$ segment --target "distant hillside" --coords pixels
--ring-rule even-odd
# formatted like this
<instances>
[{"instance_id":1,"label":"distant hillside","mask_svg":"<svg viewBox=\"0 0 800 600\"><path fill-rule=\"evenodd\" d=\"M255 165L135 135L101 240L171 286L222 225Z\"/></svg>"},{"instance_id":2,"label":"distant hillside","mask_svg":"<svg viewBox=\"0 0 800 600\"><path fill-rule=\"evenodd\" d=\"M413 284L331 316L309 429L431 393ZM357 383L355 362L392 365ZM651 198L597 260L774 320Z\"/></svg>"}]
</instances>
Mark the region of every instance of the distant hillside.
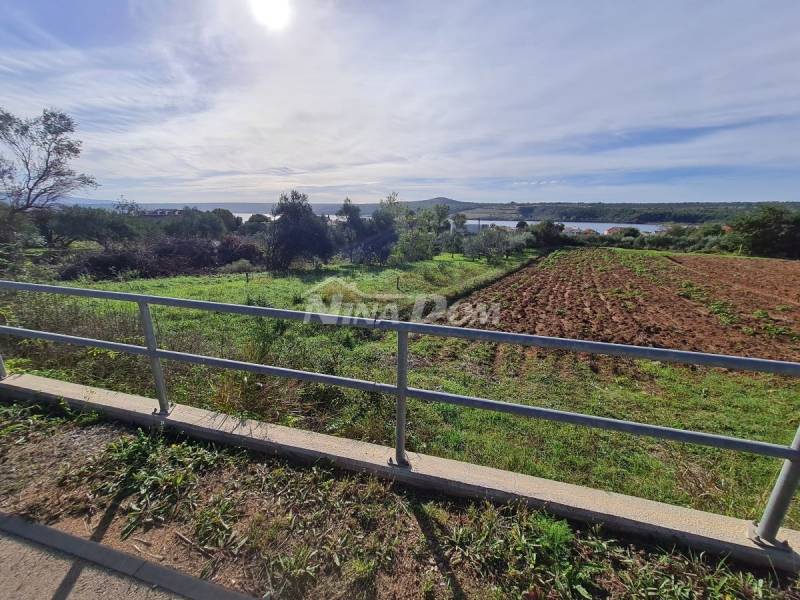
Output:
<instances>
[{"instance_id":1,"label":"distant hillside","mask_svg":"<svg viewBox=\"0 0 800 600\"><path fill-rule=\"evenodd\" d=\"M174 203L157 203L141 202L140 207L147 209L177 208L187 205L203 210L212 210L216 208L225 208L234 213L247 214L258 213L269 214L272 210L275 203L232 202ZM417 201L400 202L413 210L418 210L441 204L447 205L452 213L480 207L480 204L458 201L444 197L438 197L430 199ZM93 199L75 197L65 204L74 203L86 206L91 206L104 208L111 207L115 202L111 200ZM334 214L341 208L342 203L312 203L312 207L317 214L326 215ZM358 204L363 216L368 216L379 207L379 203Z\"/></svg>"},{"instance_id":2,"label":"distant hillside","mask_svg":"<svg viewBox=\"0 0 800 600\"><path fill-rule=\"evenodd\" d=\"M542 220L592 222L610 222L642 224L647 223L679 223L688 224L730 221L740 214L754 210L762 203L749 202L721 203L575 203L562 202L558 203L514 204L486 204L462 212L470 219L509 220ZM794 210L800 210L800 201L782 204Z\"/></svg>"},{"instance_id":3,"label":"distant hillside","mask_svg":"<svg viewBox=\"0 0 800 600\"><path fill-rule=\"evenodd\" d=\"M565 202L543 203L483 203L461 202L444 196L425 200L400 202L413 210L419 210L439 204L447 205L452 213L461 212L471 219L502 220L543 220L612 223L679 223L688 224L730 221L740 214L753 210L761 204L756 202L642 203L577 203ZM212 210L216 208L226 208L234 213L245 214L259 213L268 214L273 210L274 203L234 202L206 202L187 204L202 210ZM334 215L341 207L341 203L312 203L313 210L320 215ZM108 208L112 206L115 201L81 198L72 198L71 203ZM151 209L181 207L182 203L141 203L142 208ZM379 203L359 204L362 216L368 216L379 207ZM794 210L800 210L800 201L782 204Z\"/></svg>"},{"instance_id":4,"label":"distant hillside","mask_svg":"<svg viewBox=\"0 0 800 600\"><path fill-rule=\"evenodd\" d=\"M459 201L445 197L437 197L431 199L418 201L402 202L404 204L415 210L431 207L437 205L445 205L449 207L451 212L463 212L472 209L480 208L482 205L478 203L465 202Z\"/></svg>"}]
</instances>

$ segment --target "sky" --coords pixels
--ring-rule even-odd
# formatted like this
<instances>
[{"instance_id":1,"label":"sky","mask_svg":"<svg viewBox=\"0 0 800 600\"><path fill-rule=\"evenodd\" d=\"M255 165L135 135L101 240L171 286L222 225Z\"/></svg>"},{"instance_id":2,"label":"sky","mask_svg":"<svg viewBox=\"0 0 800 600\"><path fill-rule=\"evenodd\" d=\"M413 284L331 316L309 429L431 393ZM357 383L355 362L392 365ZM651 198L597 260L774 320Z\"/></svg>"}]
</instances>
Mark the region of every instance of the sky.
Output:
<instances>
[{"instance_id":1,"label":"sky","mask_svg":"<svg viewBox=\"0 0 800 600\"><path fill-rule=\"evenodd\" d=\"M127 198L143 202L270 202L290 188L306 192L313 202L373 202L395 190L404 201L441 196L476 202L600 201L605 202L800 201L800 3L795 0L627 2L339 0L0 0L0 105L20 116L34 116L47 106L62 109L76 118L84 151L76 167L95 176L102 187L85 196L101 199ZM288 18L281 28L271 3L288 2Z\"/></svg>"}]
</instances>

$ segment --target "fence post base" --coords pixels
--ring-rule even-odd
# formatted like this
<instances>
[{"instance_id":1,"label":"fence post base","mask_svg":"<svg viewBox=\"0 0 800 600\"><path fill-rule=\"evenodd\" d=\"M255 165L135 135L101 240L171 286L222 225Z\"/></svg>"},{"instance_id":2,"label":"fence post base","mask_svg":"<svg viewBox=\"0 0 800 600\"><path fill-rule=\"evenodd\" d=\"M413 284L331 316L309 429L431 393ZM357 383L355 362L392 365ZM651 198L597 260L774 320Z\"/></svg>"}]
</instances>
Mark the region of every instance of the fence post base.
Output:
<instances>
[{"instance_id":1,"label":"fence post base","mask_svg":"<svg viewBox=\"0 0 800 600\"><path fill-rule=\"evenodd\" d=\"M768 540L760 536L758 532L759 523L754 520L748 528L747 537L756 545L763 548L768 548L780 551L791 552L792 548L787 541L777 540Z\"/></svg>"},{"instance_id":2,"label":"fence post base","mask_svg":"<svg viewBox=\"0 0 800 600\"><path fill-rule=\"evenodd\" d=\"M794 460L785 460L782 467L761 519L756 525L751 538L758 543L770 545L776 548L782 547L782 543L777 538L779 530L789 510L800 481L800 461ZM791 447L796 450L800 448L800 428L798 428Z\"/></svg>"}]
</instances>

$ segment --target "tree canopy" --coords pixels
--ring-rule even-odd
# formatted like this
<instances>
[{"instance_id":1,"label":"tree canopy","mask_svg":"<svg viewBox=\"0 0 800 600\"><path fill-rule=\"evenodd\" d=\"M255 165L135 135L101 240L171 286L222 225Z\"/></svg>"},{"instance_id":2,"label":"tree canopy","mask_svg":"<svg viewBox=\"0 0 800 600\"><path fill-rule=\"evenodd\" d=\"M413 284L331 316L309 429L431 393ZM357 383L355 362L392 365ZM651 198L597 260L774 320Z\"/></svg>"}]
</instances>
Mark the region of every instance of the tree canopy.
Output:
<instances>
[{"instance_id":1,"label":"tree canopy","mask_svg":"<svg viewBox=\"0 0 800 600\"><path fill-rule=\"evenodd\" d=\"M325 221L314 213L306 195L294 190L287 194L281 194L278 202L273 211L275 218L267 234L268 253L270 262L275 269L287 270L292 261L298 258L314 259L326 261L332 256L334 249Z\"/></svg>"},{"instance_id":2,"label":"tree canopy","mask_svg":"<svg viewBox=\"0 0 800 600\"><path fill-rule=\"evenodd\" d=\"M741 236L743 249L752 255L800 259L800 212L791 211L782 206L774 205L767 205L752 213L743 215L734 221L733 226L734 232Z\"/></svg>"},{"instance_id":3,"label":"tree canopy","mask_svg":"<svg viewBox=\"0 0 800 600\"><path fill-rule=\"evenodd\" d=\"M81 142L70 135L76 130L74 119L61 111L45 109L39 117L22 119L0 108L0 143L6 151L0 155L0 190L9 207L9 216L45 208L84 188L96 187L97 183L92 176L76 172L71 166L71 162L79 157L81 150Z\"/></svg>"}]
</instances>

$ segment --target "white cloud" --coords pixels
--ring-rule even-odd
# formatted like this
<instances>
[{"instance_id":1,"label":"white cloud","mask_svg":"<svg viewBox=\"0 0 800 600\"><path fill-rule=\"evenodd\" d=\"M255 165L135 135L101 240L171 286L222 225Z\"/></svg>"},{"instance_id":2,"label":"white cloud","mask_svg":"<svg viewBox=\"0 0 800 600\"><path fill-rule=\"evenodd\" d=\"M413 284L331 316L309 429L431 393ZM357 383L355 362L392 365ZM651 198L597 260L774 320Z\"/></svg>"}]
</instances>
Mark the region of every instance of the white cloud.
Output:
<instances>
[{"instance_id":1,"label":"white cloud","mask_svg":"<svg viewBox=\"0 0 800 600\"><path fill-rule=\"evenodd\" d=\"M608 187L571 185L570 178L684 168L775 169L800 175L799 120L800 80L795 73L800 60L799 5L793 2L710 4L683 3L570 6L559 3L393 3L295 2L290 28L270 33L253 21L245 0L232 2L130 3L128 27L138 33L118 45L71 47L59 42L58 33L35 25L35 17L16 14L12 29L28 31L0 50L1 104L26 115L42 106L57 106L77 115L86 148L80 166L105 184L95 195L108 198L120 193L141 200L264 200L294 186L313 192L312 200L372 199L394 188L410 199L445 194L475 200L614 199L635 194L701 196L753 193L749 186L730 186L725 178ZM590 153L574 140L612 138L617 134L753 122L670 143L632 145ZM776 195L800 192L800 182L784 177ZM495 189L486 180L508 180Z\"/></svg>"}]
</instances>

